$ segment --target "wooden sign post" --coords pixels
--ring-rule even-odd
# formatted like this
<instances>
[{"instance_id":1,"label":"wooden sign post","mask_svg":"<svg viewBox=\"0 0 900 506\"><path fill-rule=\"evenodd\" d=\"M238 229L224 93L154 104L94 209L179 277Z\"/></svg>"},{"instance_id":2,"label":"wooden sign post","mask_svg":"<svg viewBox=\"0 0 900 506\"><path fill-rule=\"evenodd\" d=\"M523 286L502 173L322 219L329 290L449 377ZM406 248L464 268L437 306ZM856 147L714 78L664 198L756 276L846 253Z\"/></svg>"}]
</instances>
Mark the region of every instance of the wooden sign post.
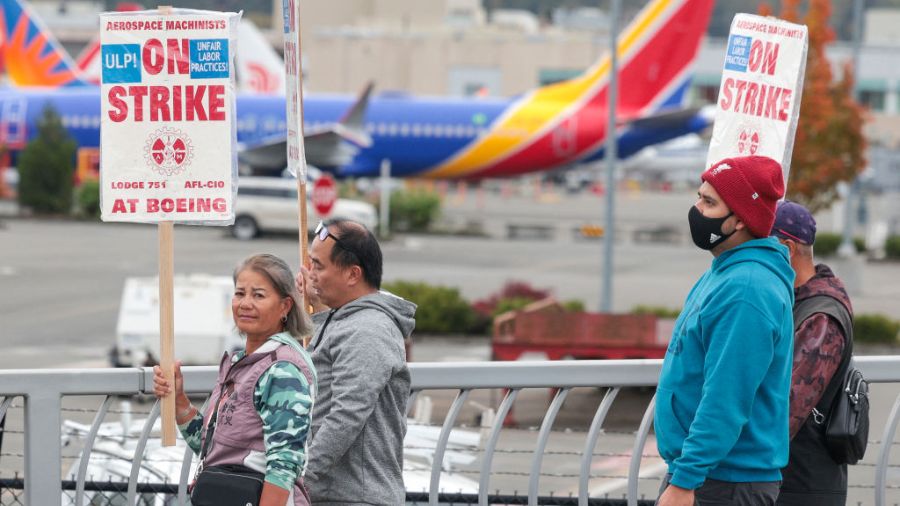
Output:
<instances>
[{"instance_id":1,"label":"wooden sign post","mask_svg":"<svg viewBox=\"0 0 900 506\"><path fill-rule=\"evenodd\" d=\"M158 223L159 255L159 299L160 321L160 365L167 382L171 385L175 385L174 357L174 223L169 221ZM174 393L161 399L161 418L162 442L163 446L174 446L176 438L175 413L175 398Z\"/></svg>"},{"instance_id":2,"label":"wooden sign post","mask_svg":"<svg viewBox=\"0 0 900 506\"><path fill-rule=\"evenodd\" d=\"M300 31L298 5L295 0L283 0L284 40L284 55L286 82L287 151L288 169L297 178L300 252L300 261L303 266L308 265L307 214L307 170L305 154L303 116L302 64Z\"/></svg>"},{"instance_id":3,"label":"wooden sign post","mask_svg":"<svg viewBox=\"0 0 900 506\"><path fill-rule=\"evenodd\" d=\"M175 346L174 269L174 223L229 226L234 222L233 202L237 177L234 60L238 14L159 7L159 10L101 14L101 25L101 218L105 221L153 223L158 224L159 256L160 366L170 385L174 385ZM174 394L161 400L162 446L174 446L176 437Z\"/></svg>"},{"instance_id":4,"label":"wooden sign post","mask_svg":"<svg viewBox=\"0 0 900 506\"><path fill-rule=\"evenodd\" d=\"M160 323L160 367L166 380L169 385L175 385L174 356L174 224L171 220L158 223L158 239L159 243L158 260L158 280ZM161 398L160 414L161 422L161 437L163 446L174 446L176 441L175 402L174 393ZM162 16L171 16L172 6L158 6L158 13Z\"/></svg>"}]
</instances>

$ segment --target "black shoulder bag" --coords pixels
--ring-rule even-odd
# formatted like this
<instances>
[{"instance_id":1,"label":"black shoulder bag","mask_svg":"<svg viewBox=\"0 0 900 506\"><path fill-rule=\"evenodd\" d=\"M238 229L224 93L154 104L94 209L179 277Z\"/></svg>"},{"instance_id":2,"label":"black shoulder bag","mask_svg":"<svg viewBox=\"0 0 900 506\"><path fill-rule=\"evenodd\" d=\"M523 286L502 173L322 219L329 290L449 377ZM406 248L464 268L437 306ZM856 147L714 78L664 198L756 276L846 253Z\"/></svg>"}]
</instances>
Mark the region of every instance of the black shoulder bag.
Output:
<instances>
[{"instance_id":1,"label":"black shoulder bag","mask_svg":"<svg viewBox=\"0 0 900 506\"><path fill-rule=\"evenodd\" d=\"M836 462L840 463L855 464L864 457L867 445L869 426L869 413L868 384L858 369L850 366L842 382L842 388L835 399L826 426L826 437L829 453Z\"/></svg>"},{"instance_id":2,"label":"black shoulder bag","mask_svg":"<svg viewBox=\"0 0 900 506\"><path fill-rule=\"evenodd\" d=\"M863 458L867 445L869 426L869 412L868 385L861 372L852 365L853 339L852 319L846 308L834 298L824 295L818 295L800 302L794 310L795 329L799 327L804 320L816 313L824 313L835 319L841 326L846 338L846 344L840 365L812 414L816 423L820 425L825 424L825 440L828 451L833 460L840 464L854 464Z\"/></svg>"},{"instance_id":3,"label":"black shoulder bag","mask_svg":"<svg viewBox=\"0 0 900 506\"><path fill-rule=\"evenodd\" d=\"M241 465L204 466L205 458L214 434L218 411L221 400L228 387L227 382L223 387L207 426L206 434L201 449L197 479L191 489L190 497L192 506L258 506L264 485L264 474Z\"/></svg>"}]
</instances>

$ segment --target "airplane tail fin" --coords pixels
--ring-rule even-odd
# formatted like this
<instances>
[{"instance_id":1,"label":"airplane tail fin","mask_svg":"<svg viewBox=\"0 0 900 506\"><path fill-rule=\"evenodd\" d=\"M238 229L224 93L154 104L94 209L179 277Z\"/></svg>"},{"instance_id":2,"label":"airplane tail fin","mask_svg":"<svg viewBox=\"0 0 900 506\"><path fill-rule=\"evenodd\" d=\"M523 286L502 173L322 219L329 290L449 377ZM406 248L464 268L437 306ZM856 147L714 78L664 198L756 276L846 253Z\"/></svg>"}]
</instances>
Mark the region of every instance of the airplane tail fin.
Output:
<instances>
[{"instance_id":1,"label":"airplane tail fin","mask_svg":"<svg viewBox=\"0 0 900 506\"><path fill-rule=\"evenodd\" d=\"M638 116L654 111L678 108L684 104L693 69L713 8L714 0L653 0L644 7L618 37L618 59L619 81L629 86L619 86L617 104L620 116ZM595 101L602 93L604 103L610 72L610 59L608 54L578 77L543 87L537 92L579 99L573 102Z\"/></svg>"},{"instance_id":2,"label":"airplane tail fin","mask_svg":"<svg viewBox=\"0 0 900 506\"><path fill-rule=\"evenodd\" d=\"M275 51L272 46L263 36L253 22L242 18L238 28L238 49L236 59L236 64L238 75L238 83L240 91L251 93L285 95L285 72L283 60Z\"/></svg>"},{"instance_id":3,"label":"airplane tail fin","mask_svg":"<svg viewBox=\"0 0 900 506\"><path fill-rule=\"evenodd\" d=\"M76 62L77 66L81 72L84 79L96 84L101 82L102 69L101 60L101 46L98 33L76 58Z\"/></svg>"},{"instance_id":4,"label":"airplane tail fin","mask_svg":"<svg viewBox=\"0 0 900 506\"><path fill-rule=\"evenodd\" d=\"M94 84L99 84L101 81L102 70L100 37L99 33L85 46L75 59L77 66L81 73L81 78ZM116 8L116 12L126 12L139 11L144 9L142 4L134 2L119 2Z\"/></svg>"},{"instance_id":5,"label":"airplane tail fin","mask_svg":"<svg viewBox=\"0 0 900 506\"><path fill-rule=\"evenodd\" d=\"M492 123L490 133L482 136L452 157L429 170L428 177L465 177L472 178L501 177L519 174L534 166L558 167L570 163L582 161L601 155L606 134L606 109L608 104L610 60L607 56L576 78L538 88L522 96ZM694 64L712 12L714 0L652 0L619 35L617 47L619 83L617 98L617 114L620 120L630 120L678 109L686 94ZM517 138L503 133L514 130L521 133Z\"/></svg>"},{"instance_id":6,"label":"airplane tail fin","mask_svg":"<svg viewBox=\"0 0 900 506\"><path fill-rule=\"evenodd\" d=\"M10 83L20 86L43 86L52 87L89 85L82 77L79 69L65 50L39 18L33 8L22 0L2 0L2 11L0 11L0 51Z\"/></svg>"},{"instance_id":7,"label":"airplane tail fin","mask_svg":"<svg viewBox=\"0 0 900 506\"><path fill-rule=\"evenodd\" d=\"M354 143L361 146L367 147L372 144L372 139L366 131L364 126L365 114L367 110L372 92L374 88L374 81L369 81L349 110L342 116L339 122L346 130Z\"/></svg>"}]
</instances>

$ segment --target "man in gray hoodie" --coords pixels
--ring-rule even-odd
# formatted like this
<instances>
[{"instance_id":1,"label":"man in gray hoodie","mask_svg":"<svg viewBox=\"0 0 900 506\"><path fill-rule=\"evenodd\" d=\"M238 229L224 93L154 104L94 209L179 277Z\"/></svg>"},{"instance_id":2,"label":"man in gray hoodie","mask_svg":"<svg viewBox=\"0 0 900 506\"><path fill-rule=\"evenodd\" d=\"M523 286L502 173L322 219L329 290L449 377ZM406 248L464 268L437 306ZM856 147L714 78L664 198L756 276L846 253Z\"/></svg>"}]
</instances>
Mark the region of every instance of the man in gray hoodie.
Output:
<instances>
[{"instance_id":1,"label":"man in gray hoodie","mask_svg":"<svg viewBox=\"0 0 900 506\"><path fill-rule=\"evenodd\" d=\"M415 304L380 290L382 271L382 253L375 237L361 224L343 219L319 223L310 251L310 268L302 268L297 278L298 288L315 310L313 317L316 329L308 347L318 375L318 392L313 409L312 427L308 451L309 459L305 480L314 505L377 505L396 506L405 503L405 489L402 475L403 449L410 384L404 342L414 328Z\"/></svg>"}]
</instances>

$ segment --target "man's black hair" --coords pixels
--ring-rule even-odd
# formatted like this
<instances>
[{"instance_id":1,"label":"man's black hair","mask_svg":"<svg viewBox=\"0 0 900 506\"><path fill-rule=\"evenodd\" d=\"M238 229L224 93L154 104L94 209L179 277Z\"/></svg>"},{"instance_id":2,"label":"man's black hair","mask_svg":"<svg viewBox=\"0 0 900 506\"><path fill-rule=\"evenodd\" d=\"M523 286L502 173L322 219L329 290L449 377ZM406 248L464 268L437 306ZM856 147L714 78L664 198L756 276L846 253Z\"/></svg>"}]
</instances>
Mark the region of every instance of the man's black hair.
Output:
<instances>
[{"instance_id":1,"label":"man's black hair","mask_svg":"<svg viewBox=\"0 0 900 506\"><path fill-rule=\"evenodd\" d=\"M373 233L361 224L350 220L332 219L324 223L330 233L337 237L330 255L331 262L342 268L358 265L362 269L364 279L368 284L376 289L380 289L383 269L383 256L379 245Z\"/></svg>"}]
</instances>

